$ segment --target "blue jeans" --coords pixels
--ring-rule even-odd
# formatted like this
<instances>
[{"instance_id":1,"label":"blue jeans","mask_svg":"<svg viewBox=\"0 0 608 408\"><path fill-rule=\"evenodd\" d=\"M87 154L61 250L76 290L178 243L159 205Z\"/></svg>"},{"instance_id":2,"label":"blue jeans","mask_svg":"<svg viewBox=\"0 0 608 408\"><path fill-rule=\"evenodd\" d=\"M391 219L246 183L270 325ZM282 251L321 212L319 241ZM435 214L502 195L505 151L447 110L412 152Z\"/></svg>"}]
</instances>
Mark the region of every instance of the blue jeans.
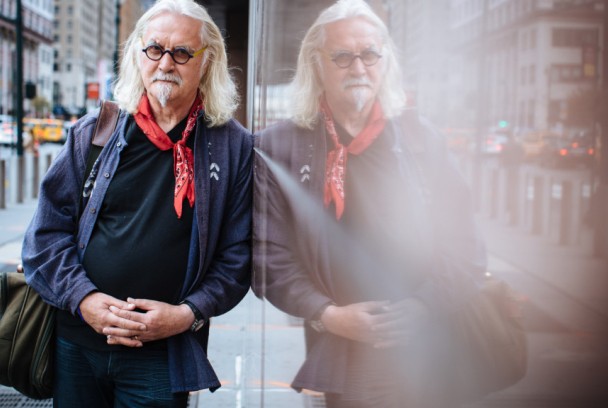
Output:
<instances>
[{"instance_id":1,"label":"blue jeans","mask_svg":"<svg viewBox=\"0 0 608 408\"><path fill-rule=\"evenodd\" d=\"M97 351L76 345L62 338L56 338L54 394L54 407L63 408L140 408L149 407L186 408L188 403L188 393L172 394L170 387L167 350L148 350L144 347L135 349L118 348L114 351Z\"/></svg>"}]
</instances>

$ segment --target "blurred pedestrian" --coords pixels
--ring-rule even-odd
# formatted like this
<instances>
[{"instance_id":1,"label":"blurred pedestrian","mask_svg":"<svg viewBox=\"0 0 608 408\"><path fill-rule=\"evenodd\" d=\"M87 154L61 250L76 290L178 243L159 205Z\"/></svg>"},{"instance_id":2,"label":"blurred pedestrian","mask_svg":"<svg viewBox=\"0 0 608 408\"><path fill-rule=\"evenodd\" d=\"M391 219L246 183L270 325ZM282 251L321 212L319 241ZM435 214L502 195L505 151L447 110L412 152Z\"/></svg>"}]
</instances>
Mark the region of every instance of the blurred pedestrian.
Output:
<instances>
[{"instance_id":1,"label":"blurred pedestrian","mask_svg":"<svg viewBox=\"0 0 608 408\"><path fill-rule=\"evenodd\" d=\"M58 308L54 398L57 407L187 407L188 392L221 386L206 356L210 318L228 311L244 297L250 285L251 172L253 143L251 135L231 117L238 103L234 84L228 72L225 45L219 30L204 8L192 0L159 0L142 16L127 41L115 93L121 109L117 127L88 175L84 171L98 112L87 115L73 125L65 145L42 184L39 205L24 240L23 262L28 283L50 304Z\"/></svg>"},{"instance_id":2,"label":"blurred pedestrian","mask_svg":"<svg viewBox=\"0 0 608 408\"><path fill-rule=\"evenodd\" d=\"M476 231L468 191L439 134L413 111L407 109L394 47L384 23L363 0L340 0L321 13L304 37L292 86L292 119L264 130L255 138L257 148L254 195L254 290L281 310L306 320L307 357L292 384L296 390L309 389L325 393L327 407L399 407L442 406L450 397L426 372L441 355L416 355L430 343L442 343L440 323L476 289L475 280L485 270L485 252Z\"/></svg>"}]
</instances>

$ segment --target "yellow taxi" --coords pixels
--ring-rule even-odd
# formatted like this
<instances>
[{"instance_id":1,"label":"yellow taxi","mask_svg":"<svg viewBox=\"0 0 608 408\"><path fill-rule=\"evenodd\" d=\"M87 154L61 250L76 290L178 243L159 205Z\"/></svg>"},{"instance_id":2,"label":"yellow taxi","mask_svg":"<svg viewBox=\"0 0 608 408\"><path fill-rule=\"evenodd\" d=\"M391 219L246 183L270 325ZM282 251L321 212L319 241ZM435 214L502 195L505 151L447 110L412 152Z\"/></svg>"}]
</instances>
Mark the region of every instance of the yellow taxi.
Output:
<instances>
[{"instance_id":1,"label":"yellow taxi","mask_svg":"<svg viewBox=\"0 0 608 408\"><path fill-rule=\"evenodd\" d=\"M51 142L60 143L64 142L63 121L55 119L24 118L24 128L32 135L34 139L40 143L47 142Z\"/></svg>"}]
</instances>

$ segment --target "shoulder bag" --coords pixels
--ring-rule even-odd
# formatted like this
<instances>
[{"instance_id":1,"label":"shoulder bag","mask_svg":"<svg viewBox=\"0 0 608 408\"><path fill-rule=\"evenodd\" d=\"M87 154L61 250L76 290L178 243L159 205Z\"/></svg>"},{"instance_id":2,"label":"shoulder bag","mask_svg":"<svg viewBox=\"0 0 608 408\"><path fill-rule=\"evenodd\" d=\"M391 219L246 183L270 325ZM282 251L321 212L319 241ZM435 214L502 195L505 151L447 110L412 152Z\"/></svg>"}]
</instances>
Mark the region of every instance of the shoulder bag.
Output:
<instances>
[{"instance_id":1,"label":"shoulder bag","mask_svg":"<svg viewBox=\"0 0 608 408\"><path fill-rule=\"evenodd\" d=\"M23 269L20 264L15 272L0 272L0 384L14 388L25 396L36 399L52 398L53 390L53 369L54 347L55 309L44 301L25 281ZM118 106L111 102L103 102L91 143L95 146L103 147L115 129L119 114ZM94 162L101 149L92 148L87 161Z\"/></svg>"},{"instance_id":2,"label":"shoulder bag","mask_svg":"<svg viewBox=\"0 0 608 408\"><path fill-rule=\"evenodd\" d=\"M522 297L518 294L505 282L493 277L487 277L479 285L479 289L459 308L449 315L444 328L445 341L436 342L441 345L435 354L443 358L431 369L433 386L451 396L452 402L469 402L477 400L490 393L502 390L515 384L525 376L527 369L527 338L521 320L521 309ZM415 171L418 175L424 195L428 195L427 201L432 201L433 189L430 176L438 160L446 160L438 155L429 139L428 131L420 122L416 112L411 111L405 113L402 119L402 126L406 136L403 140L412 160Z\"/></svg>"}]
</instances>

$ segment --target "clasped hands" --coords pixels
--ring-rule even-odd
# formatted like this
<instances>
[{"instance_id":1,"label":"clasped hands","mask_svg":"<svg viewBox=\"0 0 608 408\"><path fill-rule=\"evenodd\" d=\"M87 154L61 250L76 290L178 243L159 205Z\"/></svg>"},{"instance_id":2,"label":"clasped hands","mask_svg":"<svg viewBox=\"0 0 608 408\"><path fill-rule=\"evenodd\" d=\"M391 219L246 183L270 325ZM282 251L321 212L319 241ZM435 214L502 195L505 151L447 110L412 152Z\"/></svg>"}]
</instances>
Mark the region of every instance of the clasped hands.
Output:
<instances>
[{"instance_id":1,"label":"clasped hands","mask_svg":"<svg viewBox=\"0 0 608 408\"><path fill-rule=\"evenodd\" d=\"M163 302L146 299L138 299L128 298L126 302L100 292L93 292L86 296L80 303L80 312L84 320L98 333L107 336L107 344L122 345L132 347L142 347L145 342L163 339L183 332L189 329L194 321L194 315L191 309L186 305L174 305Z\"/></svg>"},{"instance_id":2,"label":"clasped hands","mask_svg":"<svg viewBox=\"0 0 608 408\"><path fill-rule=\"evenodd\" d=\"M353 340L369 344L376 348L390 348L401 345L405 345L410 337L418 333L429 320L431 313L425 304L414 298L408 298L397 302L383 301L373 301L357 303L344 306L329 306L322 314L321 319L326 329L333 334Z\"/></svg>"}]
</instances>

